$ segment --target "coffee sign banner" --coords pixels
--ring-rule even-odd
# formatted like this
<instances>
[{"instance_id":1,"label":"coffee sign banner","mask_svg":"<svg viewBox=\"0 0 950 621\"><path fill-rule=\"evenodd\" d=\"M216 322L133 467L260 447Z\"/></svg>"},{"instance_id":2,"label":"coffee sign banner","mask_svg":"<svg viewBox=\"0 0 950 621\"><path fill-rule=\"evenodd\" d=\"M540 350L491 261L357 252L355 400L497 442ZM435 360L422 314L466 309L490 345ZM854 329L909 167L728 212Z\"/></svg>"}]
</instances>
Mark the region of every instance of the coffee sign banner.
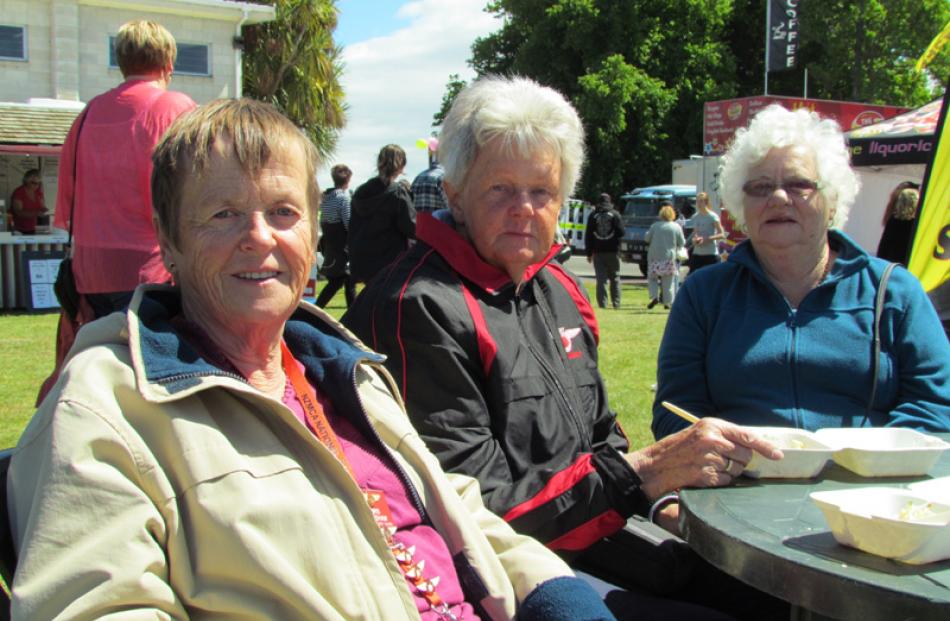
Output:
<instances>
[{"instance_id":1,"label":"coffee sign banner","mask_svg":"<svg viewBox=\"0 0 950 621\"><path fill-rule=\"evenodd\" d=\"M769 0L768 11L768 72L778 72L792 69L797 65L800 33L800 0Z\"/></svg>"}]
</instances>

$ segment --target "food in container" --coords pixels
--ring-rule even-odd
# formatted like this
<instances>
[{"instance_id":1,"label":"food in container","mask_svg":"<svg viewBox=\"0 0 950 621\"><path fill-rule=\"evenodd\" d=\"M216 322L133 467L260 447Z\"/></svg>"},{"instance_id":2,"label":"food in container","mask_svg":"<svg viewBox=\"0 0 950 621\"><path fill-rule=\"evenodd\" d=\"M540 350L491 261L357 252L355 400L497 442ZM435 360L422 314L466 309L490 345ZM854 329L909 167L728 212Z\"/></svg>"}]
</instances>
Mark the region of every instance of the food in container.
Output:
<instances>
[{"instance_id":1,"label":"food in container","mask_svg":"<svg viewBox=\"0 0 950 621\"><path fill-rule=\"evenodd\" d=\"M813 492L810 497L821 510L835 538L839 543L877 555L910 564L922 564L950 558L950 505L937 502L912 490L879 487Z\"/></svg>"},{"instance_id":2,"label":"food in container","mask_svg":"<svg viewBox=\"0 0 950 621\"><path fill-rule=\"evenodd\" d=\"M755 452L742 473L753 478L809 478L818 475L831 457L833 448L816 438L814 433L801 429L781 427L749 427L747 429L778 446L784 452L784 458L780 460L769 460Z\"/></svg>"},{"instance_id":3,"label":"food in container","mask_svg":"<svg viewBox=\"0 0 950 621\"><path fill-rule=\"evenodd\" d=\"M826 428L814 432L816 439L835 449L832 457L836 463L862 476L869 477L900 476L917 476L926 474L950 445L939 438L910 429L896 428Z\"/></svg>"}]
</instances>

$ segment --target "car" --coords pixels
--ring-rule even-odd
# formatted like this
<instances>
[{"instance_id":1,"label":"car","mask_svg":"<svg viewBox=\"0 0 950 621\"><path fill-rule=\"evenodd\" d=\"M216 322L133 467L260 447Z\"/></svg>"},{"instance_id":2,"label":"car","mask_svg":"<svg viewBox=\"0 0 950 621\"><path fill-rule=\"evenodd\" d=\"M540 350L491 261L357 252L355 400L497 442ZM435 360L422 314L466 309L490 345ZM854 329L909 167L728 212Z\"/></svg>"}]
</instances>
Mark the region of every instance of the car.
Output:
<instances>
[{"instance_id":1,"label":"car","mask_svg":"<svg viewBox=\"0 0 950 621\"><path fill-rule=\"evenodd\" d=\"M625 231L620 248L620 256L623 261L637 264L643 274L647 275L647 252L648 246L644 238L651 225L658 219L660 206L664 203L670 202L679 215L686 219L684 234L688 237L692 230L691 219L696 210L696 187L692 185L675 185L669 184L638 188L620 197L622 217Z\"/></svg>"}]
</instances>

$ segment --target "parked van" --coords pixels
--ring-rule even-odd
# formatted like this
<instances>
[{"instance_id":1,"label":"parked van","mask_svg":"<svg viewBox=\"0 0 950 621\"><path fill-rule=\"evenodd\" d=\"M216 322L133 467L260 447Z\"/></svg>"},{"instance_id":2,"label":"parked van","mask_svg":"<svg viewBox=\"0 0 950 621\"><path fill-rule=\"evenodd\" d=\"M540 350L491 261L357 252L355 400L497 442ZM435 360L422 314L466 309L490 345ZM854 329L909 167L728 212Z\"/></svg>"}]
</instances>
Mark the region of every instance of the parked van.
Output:
<instances>
[{"instance_id":1,"label":"parked van","mask_svg":"<svg viewBox=\"0 0 950 621\"><path fill-rule=\"evenodd\" d=\"M695 213L696 195L697 191L695 185L659 185L636 189L620 197L625 233L621 242L620 255L623 261L638 264L642 273L647 275L647 253L648 245L644 240L644 236L654 222L658 219L660 205L668 202L672 204L675 210L687 220L683 232L687 237L692 231L692 217Z\"/></svg>"}]
</instances>

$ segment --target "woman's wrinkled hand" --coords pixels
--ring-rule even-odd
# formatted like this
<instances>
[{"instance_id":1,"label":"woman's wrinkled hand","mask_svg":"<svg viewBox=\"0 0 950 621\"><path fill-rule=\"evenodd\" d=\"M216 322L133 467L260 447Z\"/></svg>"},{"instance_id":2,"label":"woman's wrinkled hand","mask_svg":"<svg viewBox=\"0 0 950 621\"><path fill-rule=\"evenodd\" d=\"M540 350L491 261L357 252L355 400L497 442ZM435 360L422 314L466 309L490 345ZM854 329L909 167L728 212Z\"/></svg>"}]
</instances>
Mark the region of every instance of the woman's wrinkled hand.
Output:
<instances>
[{"instance_id":1,"label":"woman's wrinkled hand","mask_svg":"<svg viewBox=\"0 0 950 621\"><path fill-rule=\"evenodd\" d=\"M784 455L776 445L756 435L747 429L721 419L706 417L691 426L656 443L627 455L627 461L643 481L642 489L651 500L682 487L711 487L728 485L741 473L751 458L754 451L769 459L781 459Z\"/></svg>"}]
</instances>

